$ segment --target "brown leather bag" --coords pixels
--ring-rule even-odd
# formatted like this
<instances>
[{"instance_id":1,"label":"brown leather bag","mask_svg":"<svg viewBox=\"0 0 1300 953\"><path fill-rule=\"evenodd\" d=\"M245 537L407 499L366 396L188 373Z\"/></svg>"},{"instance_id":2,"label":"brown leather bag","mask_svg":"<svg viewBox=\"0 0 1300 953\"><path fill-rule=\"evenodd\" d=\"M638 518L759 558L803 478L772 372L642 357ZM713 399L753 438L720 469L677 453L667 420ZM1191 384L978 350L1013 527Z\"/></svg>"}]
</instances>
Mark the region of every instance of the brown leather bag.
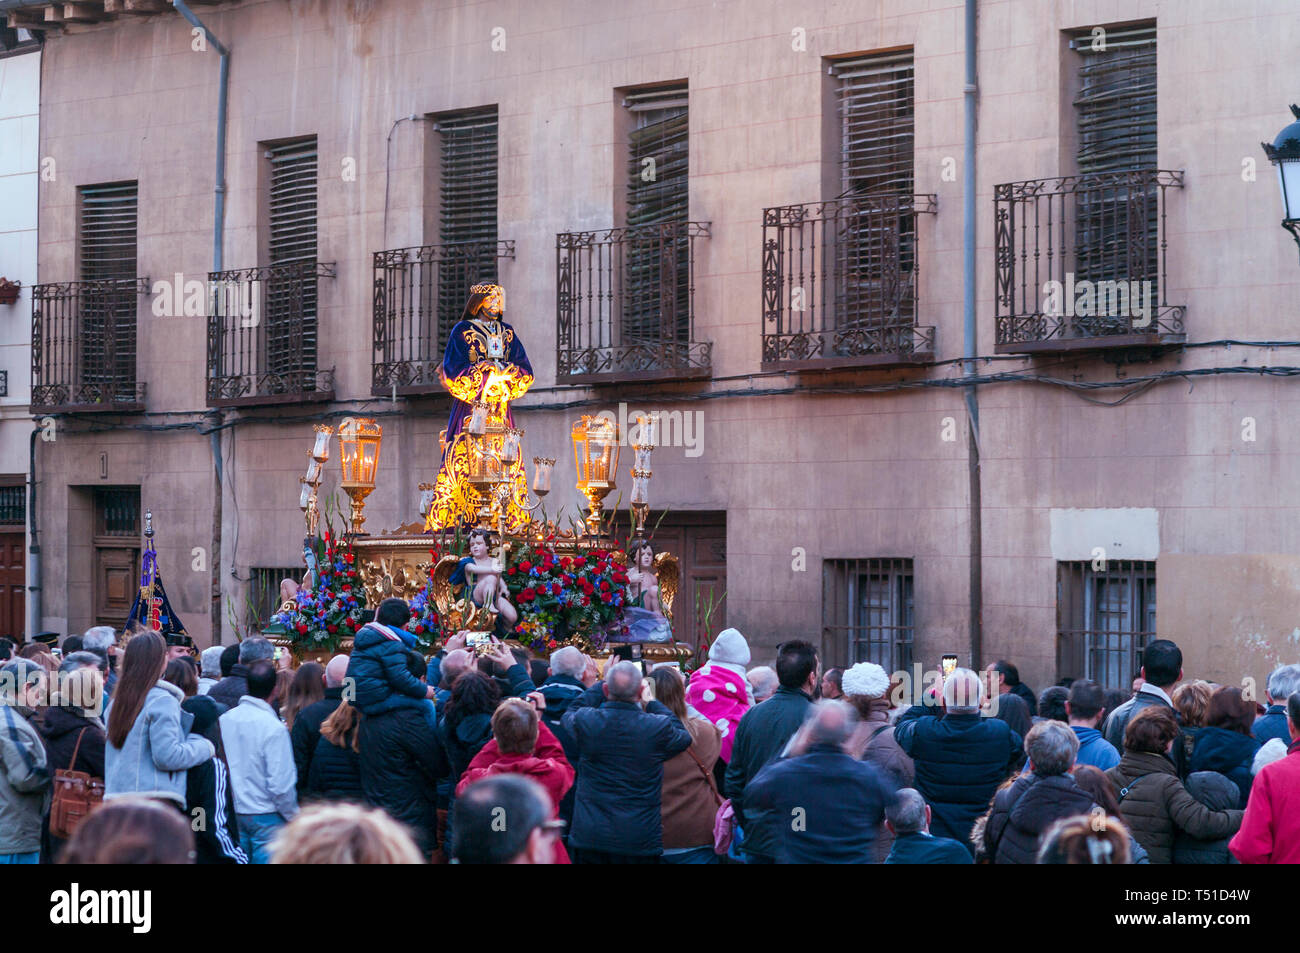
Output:
<instances>
[{"instance_id":1,"label":"brown leather bag","mask_svg":"<svg viewBox=\"0 0 1300 953\"><path fill-rule=\"evenodd\" d=\"M53 797L51 806L49 827L51 835L60 839L69 839L78 825L103 801L105 786L103 779L93 778L86 772L73 770L76 764L81 743L88 728L83 728L79 734L70 764L67 769L56 769L53 781Z\"/></svg>"}]
</instances>

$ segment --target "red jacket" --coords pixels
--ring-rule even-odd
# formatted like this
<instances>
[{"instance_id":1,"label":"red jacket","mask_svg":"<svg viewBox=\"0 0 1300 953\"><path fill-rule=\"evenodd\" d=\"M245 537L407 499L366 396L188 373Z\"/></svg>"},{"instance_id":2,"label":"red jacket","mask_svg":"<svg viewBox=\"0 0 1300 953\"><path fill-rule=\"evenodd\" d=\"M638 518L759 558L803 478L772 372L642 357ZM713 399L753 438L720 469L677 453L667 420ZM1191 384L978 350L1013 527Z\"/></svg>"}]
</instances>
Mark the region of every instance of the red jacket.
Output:
<instances>
[{"instance_id":1,"label":"red jacket","mask_svg":"<svg viewBox=\"0 0 1300 953\"><path fill-rule=\"evenodd\" d=\"M562 746L545 723L539 721L537 742L531 755L501 754L495 739L489 740L471 761L456 789L457 797L462 794L467 786L485 777L503 773L513 773L525 776L542 785L550 796L552 803L552 819L558 819L558 805L574 782L575 771L566 758ZM569 864L570 860L562 842L557 838L555 842L555 864Z\"/></svg>"},{"instance_id":2,"label":"red jacket","mask_svg":"<svg viewBox=\"0 0 1300 953\"><path fill-rule=\"evenodd\" d=\"M1263 768L1255 778L1240 830L1230 841L1229 849L1241 863L1300 864L1300 742L1291 744L1287 756Z\"/></svg>"}]
</instances>

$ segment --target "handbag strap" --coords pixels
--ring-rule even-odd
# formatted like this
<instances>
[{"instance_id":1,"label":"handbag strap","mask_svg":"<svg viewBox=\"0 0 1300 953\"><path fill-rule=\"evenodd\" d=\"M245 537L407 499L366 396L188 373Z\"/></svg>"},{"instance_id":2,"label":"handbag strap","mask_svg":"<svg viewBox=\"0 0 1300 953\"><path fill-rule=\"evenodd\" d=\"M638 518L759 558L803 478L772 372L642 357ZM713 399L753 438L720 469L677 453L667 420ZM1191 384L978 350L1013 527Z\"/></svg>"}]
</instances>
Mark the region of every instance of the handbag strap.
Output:
<instances>
[{"instance_id":1,"label":"handbag strap","mask_svg":"<svg viewBox=\"0 0 1300 953\"><path fill-rule=\"evenodd\" d=\"M88 725L79 732L72 757L67 770L73 772L78 758L80 746L87 730L90 730Z\"/></svg>"},{"instance_id":2,"label":"handbag strap","mask_svg":"<svg viewBox=\"0 0 1300 953\"><path fill-rule=\"evenodd\" d=\"M720 806L724 800L718 791L712 774L703 764L701 760L694 752L693 745L687 749L687 752L695 762L703 775L714 796L716 804Z\"/></svg>"}]
</instances>

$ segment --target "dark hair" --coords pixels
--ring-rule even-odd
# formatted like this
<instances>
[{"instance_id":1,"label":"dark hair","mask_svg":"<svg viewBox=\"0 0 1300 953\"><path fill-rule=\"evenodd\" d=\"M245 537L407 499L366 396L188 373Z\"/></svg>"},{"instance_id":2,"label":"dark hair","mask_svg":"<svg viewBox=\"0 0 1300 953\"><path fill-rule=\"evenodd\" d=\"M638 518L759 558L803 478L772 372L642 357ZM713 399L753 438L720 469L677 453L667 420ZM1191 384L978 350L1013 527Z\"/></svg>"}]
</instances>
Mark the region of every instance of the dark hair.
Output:
<instances>
[{"instance_id":1,"label":"dark hair","mask_svg":"<svg viewBox=\"0 0 1300 953\"><path fill-rule=\"evenodd\" d=\"M1296 692L1289 696L1286 703L1288 720L1300 727L1300 692Z\"/></svg>"},{"instance_id":2,"label":"dark hair","mask_svg":"<svg viewBox=\"0 0 1300 953\"><path fill-rule=\"evenodd\" d=\"M1070 694L1068 690L1059 686L1053 686L1043 690L1040 694L1037 707L1039 717L1046 719L1067 722L1068 720L1065 708L1065 704Z\"/></svg>"},{"instance_id":3,"label":"dark hair","mask_svg":"<svg viewBox=\"0 0 1300 953\"><path fill-rule=\"evenodd\" d=\"M269 699L274 691L277 683L278 673L273 662L264 659L255 661L248 666L247 682L248 686L248 694L258 699L265 700Z\"/></svg>"},{"instance_id":4,"label":"dark hair","mask_svg":"<svg viewBox=\"0 0 1300 953\"><path fill-rule=\"evenodd\" d=\"M7 637L0 637L0 661L7 661L13 657L13 650L15 647L15 642L11 639Z\"/></svg>"},{"instance_id":5,"label":"dark hair","mask_svg":"<svg viewBox=\"0 0 1300 953\"><path fill-rule=\"evenodd\" d=\"M1012 688L1020 684L1020 680L1017 667L1008 661L1004 660L999 660L993 665L994 670L1001 674L1006 685Z\"/></svg>"},{"instance_id":6,"label":"dark hair","mask_svg":"<svg viewBox=\"0 0 1300 953\"><path fill-rule=\"evenodd\" d=\"M198 694L198 677L193 667L181 658L175 658L168 662L164 671L163 679L179 688L187 698Z\"/></svg>"},{"instance_id":7,"label":"dark hair","mask_svg":"<svg viewBox=\"0 0 1300 953\"><path fill-rule=\"evenodd\" d=\"M317 662L309 661L303 663L294 673L281 707L281 715L288 729L292 730L294 721L298 714L315 702L325 698L324 679L324 666Z\"/></svg>"},{"instance_id":8,"label":"dark hair","mask_svg":"<svg viewBox=\"0 0 1300 953\"><path fill-rule=\"evenodd\" d=\"M428 664L423 656L418 651L412 650L406 650L406 660L408 672L417 679L427 678Z\"/></svg>"},{"instance_id":9,"label":"dark hair","mask_svg":"<svg viewBox=\"0 0 1300 953\"><path fill-rule=\"evenodd\" d=\"M1076 679L1073 677L1066 676L1058 680L1057 685L1067 689L1071 688Z\"/></svg>"},{"instance_id":10,"label":"dark hair","mask_svg":"<svg viewBox=\"0 0 1300 953\"><path fill-rule=\"evenodd\" d=\"M238 643L225 648L222 652L219 661L221 674L223 678L230 676L234 667L238 662L240 649Z\"/></svg>"},{"instance_id":11,"label":"dark hair","mask_svg":"<svg viewBox=\"0 0 1300 953\"><path fill-rule=\"evenodd\" d=\"M404 627L410 619L411 615L409 606L405 601L399 598L387 598L381 602L376 612L375 621L385 626Z\"/></svg>"},{"instance_id":12,"label":"dark hair","mask_svg":"<svg viewBox=\"0 0 1300 953\"><path fill-rule=\"evenodd\" d=\"M1104 691L1104 707L1107 713L1113 712L1132 697L1132 692L1124 689L1108 689Z\"/></svg>"},{"instance_id":13,"label":"dark hair","mask_svg":"<svg viewBox=\"0 0 1300 953\"><path fill-rule=\"evenodd\" d=\"M546 660L539 659L533 659L529 662L530 676L535 685L539 687L549 678L549 666Z\"/></svg>"},{"instance_id":14,"label":"dark hair","mask_svg":"<svg viewBox=\"0 0 1300 953\"><path fill-rule=\"evenodd\" d=\"M791 689L800 689L817 668L817 650L809 641L793 640L782 644L778 648L776 667L779 683L783 687Z\"/></svg>"},{"instance_id":15,"label":"dark hair","mask_svg":"<svg viewBox=\"0 0 1300 953\"><path fill-rule=\"evenodd\" d=\"M84 645L84 640L82 635L69 635L64 641L61 647L62 652L65 657L75 652L83 651Z\"/></svg>"},{"instance_id":16,"label":"dark hair","mask_svg":"<svg viewBox=\"0 0 1300 953\"><path fill-rule=\"evenodd\" d=\"M476 537L481 537L490 548L492 544L493 535L490 530L481 527L477 527L470 530L466 537L466 544L467 548L471 540Z\"/></svg>"},{"instance_id":17,"label":"dark hair","mask_svg":"<svg viewBox=\"0 0 1300 953\"><path fill-rule=\"evenodd\" d=\"M1088 679L1078 679L1073 682L1068 691L1068 700L1070 707L1070 716L1076 719L1085 720L1095 718L1102 710L1108 710L1106 695L1100 686L1095 681Z\"/></svg>"},{"instance_id":18,"label":"dark hair","mask_svg":"<svg viewBox=\"0 0 1300 953\"><path fill-rule=\"evenodd\" d=\"M1162 706L1152 706L1145 708L1132 717L1126 726L1124 734L1124 747L1126 751L1164 754L1168 746L1179 734L1178 722L1172 709Z\"/></svg>"},{"instance_id":19,"label":"dark hair","mask_svg":"<svg viewBox=\"0 0 1300 953\"><path fill-rule=\"evenodd\" d=\"M1130 836L1125 824L1115 822L1098 829L1089 815L1066 817L1056 822L1043 833L1037 863L1042 864L1129 864L1131 859Z\"/></svg>"},{"instance_id":20,"label":"dark hair","mask_svg":"<svg viewBox=\"0 0 1300 953\"><path fill-rule=\"evenodd\" d=\"M503 700L492 715L491 722L492 733L501 753L507 755L525 755L532 754L536 746L539 733L539 721L537 712L529 702L512 696Z\"/></svg>"},{"instance_id":21,"label":"dark hair","mask_svg":"<svg viewBox=\"0 0 1300 953\"><path fill-rule=\"evenodd\" d=\"M453 809L451 852L455 862L470 864L503 864L509 862L524 850L533 831L547 821L551 811L550 799L537 783L519 775L502 774L488 777L469 785L456 799Z\"/></svg>"},{"instance_id":22,"label":"dark hair","mask_svg":"<svg viewBox=\"0 0 1300 953\"><path fill-rule=\"evenodd\" d=\"M844 669L836 667L826 671L823 676L823 680L831 682L842 692L842 681Z\"/></svg>"},{"instance_id":23,"label":"dark hair","mask_svg":"<svg viewBox=\"0 0 1300 953\"><path fill-rule=\"evenodd\" d=\"M1143 652L1142 663L1145 680L1158 687L1163 688L1177 682L1182 672L1183 658L1180 648L1171 640L1158 639L1149 643Z\"/></svg>"},{"instance_id":24,"label":"dark hair","mask_svg":"<svg viewBox=\"0 0 1300 953\"><path fill-rule=\"evenodd\" d=\"M147 695L160 679L166 667L167 646L162 636L156 632L146 631L133 636L127 643L121 665L121 671L114 690L107 728L108 741L114 748L121 749L144 706Z\"/></svg>"},{"instance_id":25,"label":"dark hair","mask_svg":"<svg viewBox=\"0 0 1300 953\"><path fill-rule=\"evenodd\" d=\"M455 729L463 719L476 714L492 714L500 703L501 691L496 680L479 672L471 670L463 673L452 686L451 695L444 708L444 721L449 729Z\"/></svg>"},{"instance_id":26,"label":"dark hair","mask_svg":"<svg viewBox=\"0 0 1300 953\"><path fill-rule=\"evenodd\" d=\"M649 539L641 538L637 538L630 543L627 550L627 554L630 562L635 563L642 549L649 549L653 555L654 551L653 545Z\"/></svg>"},{"instance_id":27,"label":"dark hair","mask_svg":"<svg viewBox=\"0 0 1300 953\"><path fill-rule=\"evenodd\" d=\"M80 823L58 858L59 864L182 864L194 862L194 835L184 815L173 807L145 798L131 797L108 801L92 812Z\"/></svg>"},{"instance_id":28,"label":"dark hair","mask_svg":"<svg viewBox=\"0 0 1300 953\"><path fill-rule=\"evenodd\" d=\"M1205 720L1206 726L1224 729L1251 736L1256 714L1256 705L1244 698L1241 689L1225 684L1214 690L1210 698Z\"/></svg>"},{"instance_id":29,"label":"dark hair","mask_svg":"<svg viewBox=\"0 0 1300 953\"><path fill-rule=\"evenodd\" d=\"M1099 768L1091 765L1076 765L1073 771L1073 777L1077 786L1092 797L1093 801L1104 810L1107 815L1124 820L1116 792L1111 782Z\"/></svg>"}]
</instances>

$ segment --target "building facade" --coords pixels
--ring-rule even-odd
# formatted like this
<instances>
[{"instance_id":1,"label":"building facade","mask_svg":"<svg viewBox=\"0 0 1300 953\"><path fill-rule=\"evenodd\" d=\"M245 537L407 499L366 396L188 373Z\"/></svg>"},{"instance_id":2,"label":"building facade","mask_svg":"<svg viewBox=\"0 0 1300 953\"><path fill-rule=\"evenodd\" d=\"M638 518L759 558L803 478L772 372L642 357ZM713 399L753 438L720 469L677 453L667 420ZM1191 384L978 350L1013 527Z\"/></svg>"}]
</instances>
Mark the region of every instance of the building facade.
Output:
<instances>
[{"instance_id":1,"label":"building facade","mask_svg":"<svg viewBox=\"0 0 1300 953\"><path fill-rule=\"evenodd\" d=\"M36 37L28 31L0 26L0 636L23 635L34 616L29 608L28 575L30 560L27 531L28 501L27 473L29 469L33 426L29 408L29 391L32 287L37 280L37 220L39 165L38 138L41 51Z\"/></svg>"},{"instance_id":2,"label":"building facade","mask_svg":"<svg viewBox=\"0 0 1300 953\"><path fill-rule=\"evenodd\" d=\"M578 413L666 414L651 490L660 544L682 555L686 576L676 624L688 640L730 624L748 634L760 660L793 636L820 641L827 665L869 658L892 668L1011 658L1035 687L1072 675L1126 686L1143 642L1157 633L1183 645L1187 671L1234 684L1300 652L1300 536L1292 307L1300 272L1279 220L1276 180L1258 144L1284 125L1294 84L1284 68L1300 16L1286 0L1264 0L1246 17L1213 0L1006 0L978 3L973 355L966 353L963 272L963 4L952 0L652 4L273 0L192 4L211 38L164 4L102 0L76 4L6 2L11 24L49 27L41 64L40 151L59 171L40 185L39 299L34 327L32 414L56 420L56 439L38 443L41 626L68 632L126 617L145 511L153 511L160 565L174 606L199 642L230 641L270 606L272 583L300 561L299 479L314 422L373 415L385 426L378 487L367 503L368 529L417 520L420 483L433 481L448 403L435 377L446 335L473 280L498 278L537 379L516 406L528 453L559 457L551 502L575 509L569 429ZM229 49L228 115L220 123L220 55L212 38ZM973 356L977 390L969 403L961 359Z\"/></svg>"}]
</instances>

